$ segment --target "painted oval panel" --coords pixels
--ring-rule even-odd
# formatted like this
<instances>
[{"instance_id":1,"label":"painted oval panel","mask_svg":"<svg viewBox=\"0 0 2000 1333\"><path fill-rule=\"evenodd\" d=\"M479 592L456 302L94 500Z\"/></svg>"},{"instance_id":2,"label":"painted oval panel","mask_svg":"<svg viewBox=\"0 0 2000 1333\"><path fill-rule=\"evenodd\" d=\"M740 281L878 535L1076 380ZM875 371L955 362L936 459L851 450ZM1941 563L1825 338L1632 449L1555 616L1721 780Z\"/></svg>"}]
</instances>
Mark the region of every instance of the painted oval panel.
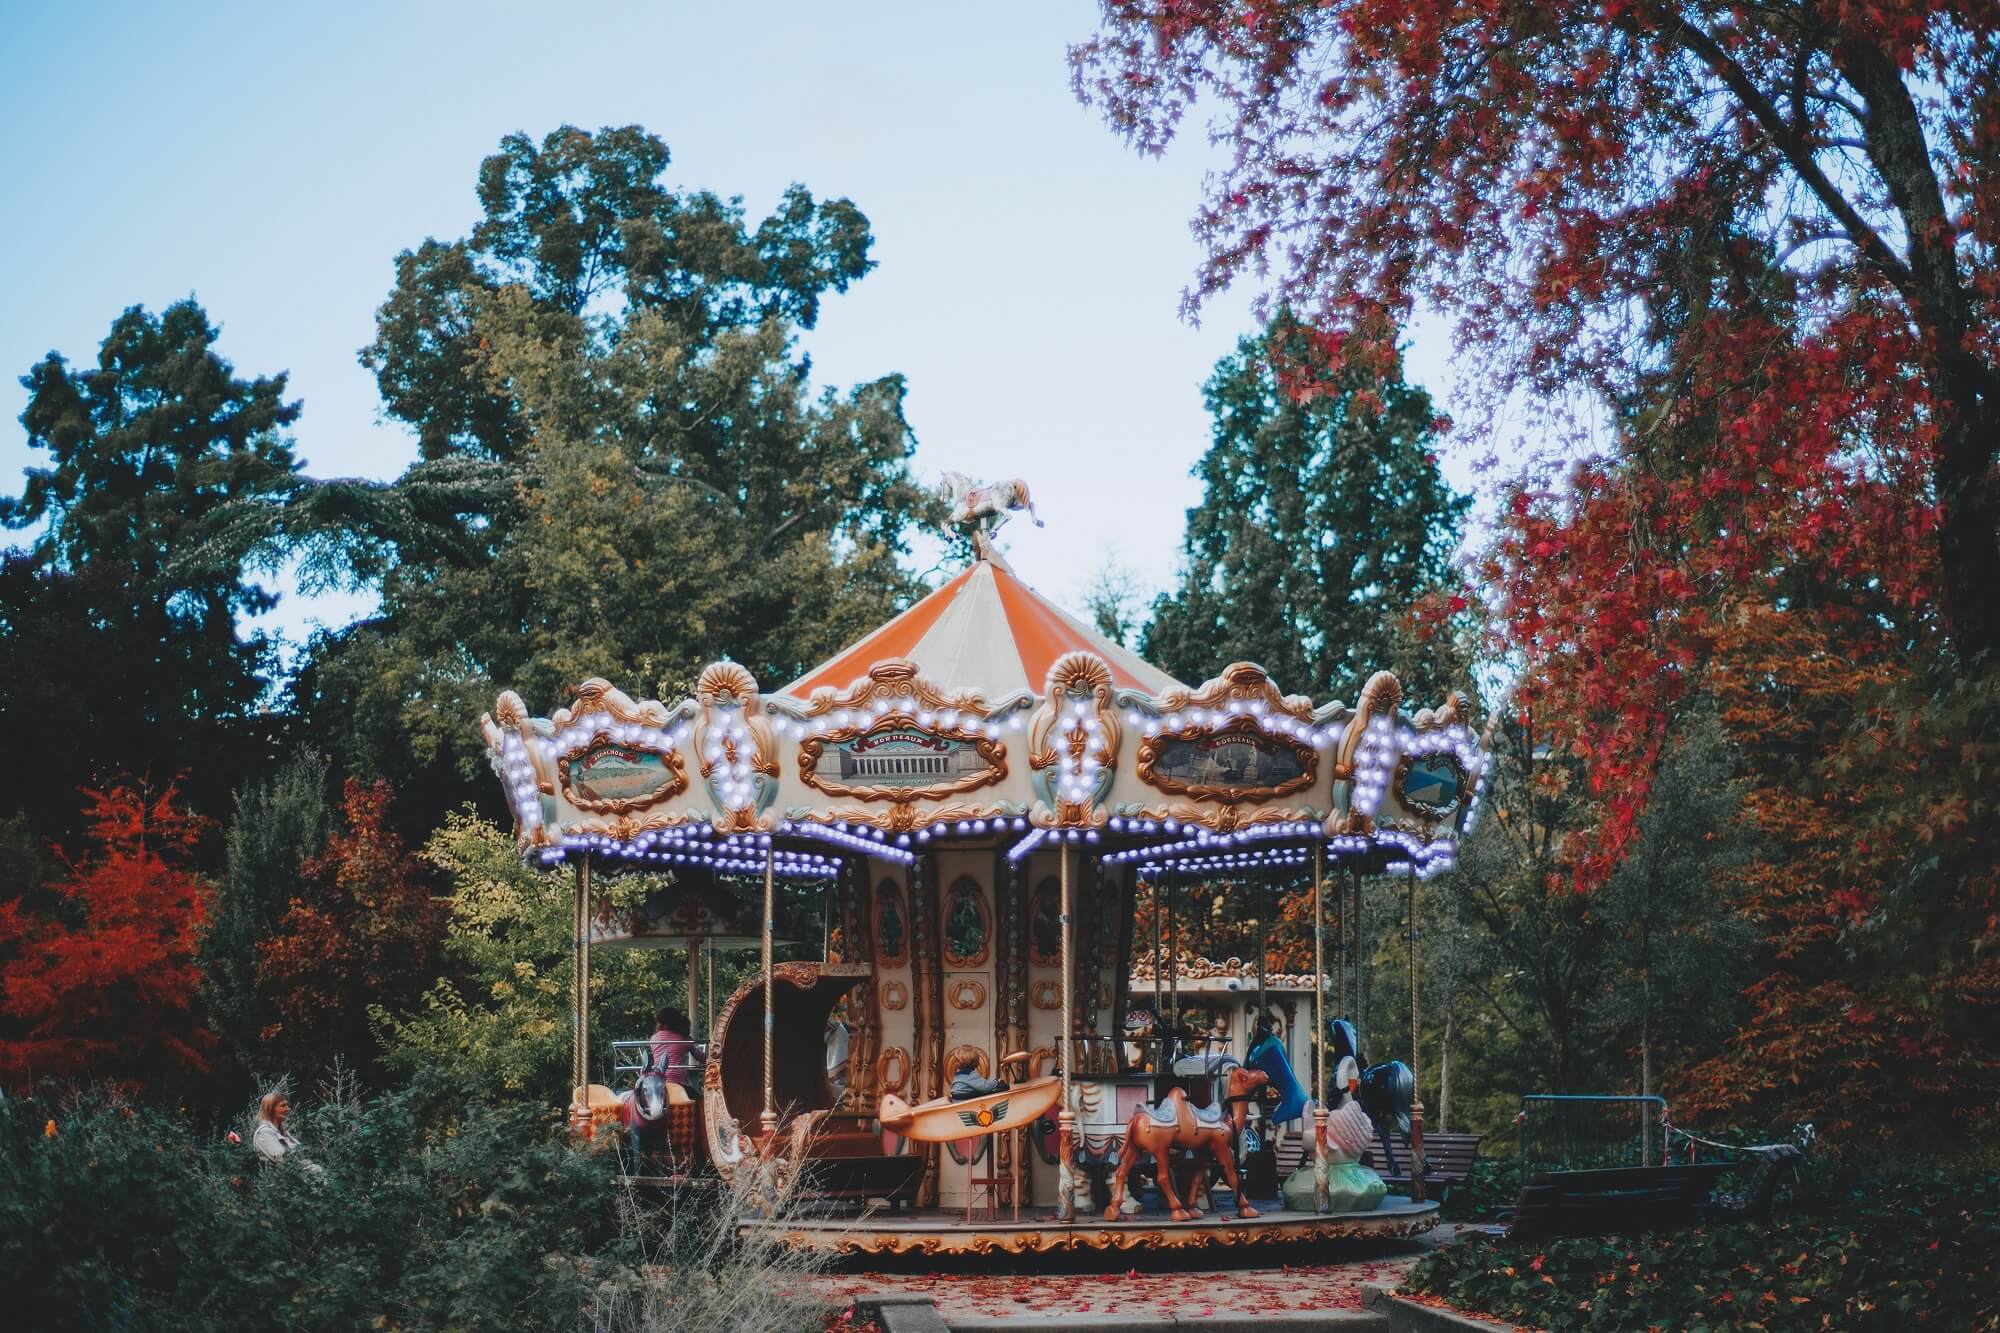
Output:
<instances>
[{"instance_id":1,"label":"painted oval panel","mask_svg":"<svg viewBox=\"0 0 2000 1333\"><path fill-rule=\"evenodd\" d=\"M1448 754L1410 755L1400 767L1397 794L1404 805L1434 817L1447 816L1458 807L1465 781L1465 774L1456 757Z\"/></svg>"},{"instance_id":2,"label":"painted oval panel","mask_svg":"<svg viewBox=\"0 0 2000 1333\"><path fill-rule=\"evenodd\" d=\"M580 754L561 760L559 768L566 796L581 809L613 813L642 808L676 795L684 787L684 778L676 756L616 743L596 743Z\"/></svg>"}]
</instances>

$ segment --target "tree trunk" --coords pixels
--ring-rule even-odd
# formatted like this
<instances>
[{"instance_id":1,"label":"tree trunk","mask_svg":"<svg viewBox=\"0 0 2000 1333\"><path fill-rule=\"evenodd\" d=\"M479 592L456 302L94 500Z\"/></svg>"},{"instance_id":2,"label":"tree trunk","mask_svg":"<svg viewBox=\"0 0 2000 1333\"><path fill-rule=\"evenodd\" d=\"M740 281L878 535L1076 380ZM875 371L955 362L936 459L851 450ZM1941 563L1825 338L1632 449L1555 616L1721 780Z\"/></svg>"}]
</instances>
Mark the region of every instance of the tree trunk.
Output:
<instances>
[{"instance_id":1,"label":"tree trunk","mask_svg":"<svg viewBox=\"0 0 2000 1333\"><path fill-rule=\"evenodd\" d=\"M1448 1131L1450 1102L1449 1097L1449 1078L1451 1042L1454 1018L1452 1010L1447 1008L1440 1047L1439 1068L1439 1087L1436 1129L1440 1133Z\"/></svg>"},{"instance_id":2,"label":"tree trunk","mask_svg":"<svg viewBox=\"0 0 2000 1333\"><path fill-rule=\"evenodd\" d=\"M1641 1096L1652 1095L1653 1079L1650 1035L1651 1019L1650 988L1650 961L1642 971L1641 1062ZM1650 1116L1642 1113L1642 1164L1649 1164L1653 1161L1652 1142L1653 1123Z\"/></svg>"}]
</instances>

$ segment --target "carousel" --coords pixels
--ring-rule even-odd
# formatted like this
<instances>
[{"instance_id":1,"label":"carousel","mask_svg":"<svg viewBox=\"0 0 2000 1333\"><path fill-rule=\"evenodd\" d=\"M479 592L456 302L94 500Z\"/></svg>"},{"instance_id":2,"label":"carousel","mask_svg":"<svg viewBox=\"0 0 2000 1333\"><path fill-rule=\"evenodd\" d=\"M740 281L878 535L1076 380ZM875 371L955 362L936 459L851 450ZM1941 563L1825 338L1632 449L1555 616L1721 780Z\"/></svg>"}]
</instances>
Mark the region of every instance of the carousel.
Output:
<instances>
[{"instance_id":1,"label":"carousel","mask_svg":"<svg viewBox=\"0 0 2000 1333\"><path fill-rule=\"evenodd\" d=\"M1018 481L978 489L948 477L954 518L970 538L971 563L937 590L820 666L774 691L726 658L705 669L690 700L636 700L601 678L581 682L568 705L540 718L509 690L480 724L530 865L573 875L575 947L572 1121L583 1134L642 1127L663 1103L675 1128L651 1171L676 1180L797 1180L816 1207L749 1211L743 1225L780 1228L789 1242L847 1252L936 1254L1223 1246L1421 1233L1437 1221L1422 1188L1422 1117L1409 1067L1396 1063L1386 1101L1368 1097L1352 1032L1322 983L1286 995L1284 1032L1184 1032L1168 1021L1132 1026L1160 954L1135 932L1135 904L1179 884L1221 884L1271 896L1310 895L1316 982L1325 976L1329 916L1340 929L1334 952L1350 957L1342 902L1370 878L1407 890L1414 922L1417 881L1450 869L1478 814L1488 760L1459 694L1413 711L1390 672L1370 676L1351 705L1284 694L1258 665L1237 662L1198 686L1179 681L1087 627L1014 576L990 535L1027 497ZM710 1009L691 1096L661 1096L658 1050L623 1042L594 1064L588 1017L589 951L607 946L685 949L693 1010L703 961L715 948L756 947L757 973ZM1418 1165L1410 1197L1341 1188L1369 1138L1398 1131ZM817 960L777 962L783 902L821 904ZM605 877L638 871L668 886L639 906L613 906ZM1296 1178L1275 1187L1268 1161L1287 1124L1305 1149ZM1417 993L1412 949L1410 1066L1416 1057Z\"/></svg>"}]
</instances>

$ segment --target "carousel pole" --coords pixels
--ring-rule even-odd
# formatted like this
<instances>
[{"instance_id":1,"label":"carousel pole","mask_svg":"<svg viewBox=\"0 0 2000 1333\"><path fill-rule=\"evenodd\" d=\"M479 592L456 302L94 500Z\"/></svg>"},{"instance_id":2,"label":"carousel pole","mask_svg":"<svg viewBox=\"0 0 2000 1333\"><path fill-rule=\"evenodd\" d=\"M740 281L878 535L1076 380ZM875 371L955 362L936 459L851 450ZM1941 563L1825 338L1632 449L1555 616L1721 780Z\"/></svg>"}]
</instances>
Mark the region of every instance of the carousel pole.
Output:
<instances>
[{"instance_id":1,"label":"carousel pole","mask_svg":"<svg viewBox=\"0 0 2000 1333\"><path fill-rule=\"evenodd\" d=\"M1164 1071L1163 1066L1165 1060L1167 1020L1162 1008L1162 986L1166 963L1164 951L1164 914L1159 881L1155 879L1150 883L1155 929L1153 996L1153 1032L1155 1051L1152 1062L1156 1076Z\"/></svg>"},{"instance_id":2,"label":"carousel pole","mask_svg":"<svg viewBox=\"0 0 2000 1333\"><path fill-rule=\"evenodd\" d=\"M1313 1111L1315 1211L1326 1213L1330 1206L1326 1129L1328 1114L1324 1101L1326 1086L1325 1048L1326 1032L1324 1008L1325 986L1323 885L1324 869L1324 845L1315 844L1313 876L1315 1001L1313 1010L1315 1035L1314 1049L1315 1061Z\"/></svg>"},{"instance_id":3,"label":"carousel pole","mask_svg":"<svg viewBox=\"0 0 2000 1333\"><path fill-rule=\"evenodd\" d=\"M591 970L590 935L591 893L591 866L587 857L580 867L579 884L579 947L581 964L578 1000L578 1045L581 1081L587 1090L589 1082L589 998Z\"/></svg>"},{"instance_id":4,"label":"carousel pole","mask_svg":"<svg viewBox=\"0 0 2000 1333\"><path fill-rule=\"evenodd\" d=\"M1268 1015L1268 997L1267 976L1269 951L1268 946L1268 918L1271 906L1269 876L1253 879L1258 885L1259 891L1258 914L1258 995L1257 999L1258 1007L1257 1023L1251 1026L1251 1038L1254 1042L1257 1024L1264 1023ZM1245 1048L1247 1055L1249 1042Z\"/></svg>"},{"instance_id":5,"label":"carousel pole","mask_svg":"<svg viewBox=\"0 0 2000 1333\"><path fill-rule=\"evenodd\" d=\"M583 944L585 931L586 859L578 861L573 878L572 928L572 1051L571 1080L573 1088L573 1113L584 1118L588 1115L584 1029L584 967Z\"/></svg>"},{"instance_id":6,"label":"carousel pole","mask_svg":"<svg viewBox=\"0 0 2000 1333\"><path fill-rule=\"evenodd\" d=\"M1410 1115L1410 1151L1412 1166L1412 1198L1415 1203L1425 1202L1425 1176L1427 1161L1423 1146L1423 1107L1417 1085L1419 1038L1419 953L1418 898L1416 868L1413 861L1409 869L1407 906L1409 922L1410 1031L1411 1035L1410 1058L1413 1100Z\"/></svg>"},{"instance_id":7,"label":"carousel pole","mask_svg":"<svg viewBox=\"0 0 2000 1333\"><path fill-rule=\"evenodd\" d=\"M1072 1223L1076 1218L1074 1154L1075 1116L1072 1107L1072 1067L1075 1055L1071 898L1070 853L1069 843L1059 842L1060 872L1060 948L1062 969L1060 1066L1061 1072L1061 1108L1058 1118L1058 1220Z\"/></svg>"},{"instance_id":8,"label":"carousel pole","mask_svg":"<svg viewBox=\"0 0 2000 1333\"><path fill-rule=\"evenodd\" d=\"M1180 1041L1178 1025L1180 1017L1178 998L1178 945L1177 924L1173 919L1175 904L1175 885L1172 862L1165 865L1168 925L1167 964L1168 969L1170 1024L1173 1034L1172 1054L1178 1056ZM1166 1072L1172 1073L1172 1059L1168 1058Z\"/></svg>"},{"instance_id":9,"label":"carousel pole","mask_svg":"<svg viewBox=\"0 0 2000 1333\"><path fill-rule=\"evenodd\" d=\"M687 1012L690 1040L695 1039L699 1031L698 1019L700 1011L699 1001L700 957L703 941L690 937L687 950L688 955Z\"/></svg>"},{"instance_id":10,"label":"carousel pole","mask_svg":"<svg viewBox=\"0 0 2000 1333\"><path fill-rule=\"evenodd\" d=\"M767 843L764 873L764 907L761 934L761 956L763 983L763 1106L761 1124L767 1138L775 1133L778 1122L774 1092L774 1011L773 937L775 928L774 912L774 868L775 848Z\"/></svg>"}]
</instances>

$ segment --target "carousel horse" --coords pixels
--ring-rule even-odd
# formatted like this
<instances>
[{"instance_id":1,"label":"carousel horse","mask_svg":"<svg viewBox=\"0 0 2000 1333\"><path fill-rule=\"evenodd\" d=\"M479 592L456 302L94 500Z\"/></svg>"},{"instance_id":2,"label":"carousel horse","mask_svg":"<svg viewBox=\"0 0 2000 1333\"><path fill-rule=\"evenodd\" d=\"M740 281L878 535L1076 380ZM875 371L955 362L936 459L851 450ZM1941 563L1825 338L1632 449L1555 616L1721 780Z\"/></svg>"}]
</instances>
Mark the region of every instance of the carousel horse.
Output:
<instances>
[{"instance_id":1,"label":"carousel horse","mask_svg":"<svg viewBox=\"0 0 2000 1333\"><path fill-rule=\"evenodd\" d=\"M985 530L991 535L1003 525L1011 512L1025 510L1037 527L1045 526L1033 508L1026 483L1016 478L980 486L962 473L947 471L942 474L936 493L949 507L948 521L955 526L964 527L992 520Z\"/></svg>"},{"instance_id":2,"label":"carousel horse","mask_svg":"<svg viewBox=\"0 0 2000 1333\"><path fill-rule=\"evenodd\" d=\"M640 1163L660 1162L672 1152L669 1134L669 1105L690 1101L686 1088L666 1077L666 1060L663 1052L650 1058L636 1078L633 1087L619 1094L618 1121L629 1133L634 1154Z\"/></svg>"},{"instance_id":3,"label":"carousel horse","mask_svg":"<svg viewBox=\"0 0 2000 1333\"><path fill-rule=\"evenodd\" d=\"M1216 1105L1198 1110L1189 1105L1183 1091L1173 1088L1156 1106L1138 1108L1127 1125L1112 1186L1111 1198L1103 1216L1109 1221L1118 1221L1124 1200L1127 1178L1142 1152L1154 1158L1157 1180L1175 1222L1197 1220L1201 1212L1182 1202L1173 1180L1171 1153L1180 1149L1191 1150L1196 1158L1196 1182L1203 1180L1208 1162L1219 1165L1236 1199L1239 1218L1257 1217L1240 1184L1232 1143L1247 1123L1247 1103L1269 1081L1266 1073L1238 1066L1229 1070L1226 1096Z\"/></svg>"}]
</instances>

